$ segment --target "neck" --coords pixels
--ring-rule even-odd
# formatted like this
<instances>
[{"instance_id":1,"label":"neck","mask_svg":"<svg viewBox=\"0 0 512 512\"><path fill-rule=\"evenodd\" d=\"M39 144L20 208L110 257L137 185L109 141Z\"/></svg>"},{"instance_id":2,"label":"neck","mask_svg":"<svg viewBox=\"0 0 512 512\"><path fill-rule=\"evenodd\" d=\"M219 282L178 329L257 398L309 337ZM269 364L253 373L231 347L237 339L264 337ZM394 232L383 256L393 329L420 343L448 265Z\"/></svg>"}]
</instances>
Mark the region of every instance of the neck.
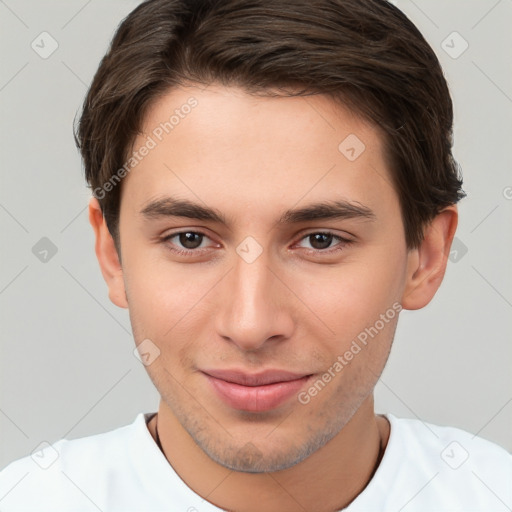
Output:
<instances>
[{"instance_id":1,"label":"neck","mask_svg":"<svg viewBox=\"0 0 512 512\"><path fill-rule=\"evenodd\" d=\"M288 469L271 473L252 474L233 471L222 466L211 459L198 447L165 404L161 401L158 414L151 421L148 427L155 440L159 438L161 449L169 462L185 483L196 493L221 509L248 512L267 510L278 510L282 512L295 512L299 510L314 510L320 512L338 510L347 506L361 493L373 476L380 462L389 437L389 424L386 419L375 415L371 395L338 434L310 457Z\"/></svg>"}]
</instances>

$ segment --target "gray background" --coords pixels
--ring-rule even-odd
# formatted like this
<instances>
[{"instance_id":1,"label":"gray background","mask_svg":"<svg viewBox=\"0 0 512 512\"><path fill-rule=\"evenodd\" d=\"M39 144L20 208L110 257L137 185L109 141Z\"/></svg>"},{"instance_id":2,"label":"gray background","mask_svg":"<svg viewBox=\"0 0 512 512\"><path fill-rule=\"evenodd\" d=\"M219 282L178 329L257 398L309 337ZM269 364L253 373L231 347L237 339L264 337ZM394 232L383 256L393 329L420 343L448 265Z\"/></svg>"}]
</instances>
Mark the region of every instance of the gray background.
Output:
<instances>
[{"instance_id":1,"label":"gray background","mask_svg":"<svg viewBox=\"0 0 512 512\"><path fill-rule=\"evenodd\" d=\"M127 312L111 304L93 252L93 233L88 223L86 208L90 194L84 185L81 162L72 137L72 123L94 73L119 21L140 2L132 0L78 0L56 1L0 0L1 56L0 90L2 165L0 196L1 258L0 291L1 336L0 467L30 452L44 440L51 443L63 437L74 438L103 432L131 422L138 412L157 411L158 397L142 365L133 355L134 346ZM376 390L376 410L439 424L457 426L512 449L512 347L510 331L512 304L512 196L511 155L512 85L510 64L512 0L399 1L394 2L412 19L438 53L451 88L455 106L455 156L463 168L467 197L460 205L460 225L444 283L433 302L422 311L402 313L391 357ZM44 59L30 47L33 40L45 51L51 50L51 40L38 36L45 30L59 44L56 52ZM58 251L43 261L44 238L48 238ZM465 44L455 31L470 45L467 50L456 58Z\"/></svg>"}]
</instances>

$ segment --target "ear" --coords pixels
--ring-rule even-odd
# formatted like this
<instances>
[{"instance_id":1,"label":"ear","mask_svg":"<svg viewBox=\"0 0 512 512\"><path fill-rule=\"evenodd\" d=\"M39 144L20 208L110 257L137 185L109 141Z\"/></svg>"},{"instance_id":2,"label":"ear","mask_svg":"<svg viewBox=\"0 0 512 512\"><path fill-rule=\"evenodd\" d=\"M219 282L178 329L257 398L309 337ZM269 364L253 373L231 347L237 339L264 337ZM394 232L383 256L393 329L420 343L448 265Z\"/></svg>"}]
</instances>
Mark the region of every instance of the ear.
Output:
<instances>
[{"instance_id":1,"label":"ear","mask_svg":"<svg viewBox=\"0 0 512 512\"><path fill-rule=\"evenodd\" d=\"M453 205L440 212L425 229L423 240L418 248L409 250L407 268L407 279L401 303L404 309L415 310L425 307L431 300L437 291L444 277L451 245L456 230L458 219L457 207Z\"/></svg>"},{"instance_id":2,"label":"ear","mask_svg":"<svg viewBox=\"0 0 512 512\"><path fill-rule=\"evenodd\" d=\"M116 305L122 308L128 308L128 303L126 297L123 272L120 261L114 241L109 231L98 201L94 196L89 203L89 220L95 234L95 250L102 274L109 289L109 299Z\"/></svg>"}]
</instances>

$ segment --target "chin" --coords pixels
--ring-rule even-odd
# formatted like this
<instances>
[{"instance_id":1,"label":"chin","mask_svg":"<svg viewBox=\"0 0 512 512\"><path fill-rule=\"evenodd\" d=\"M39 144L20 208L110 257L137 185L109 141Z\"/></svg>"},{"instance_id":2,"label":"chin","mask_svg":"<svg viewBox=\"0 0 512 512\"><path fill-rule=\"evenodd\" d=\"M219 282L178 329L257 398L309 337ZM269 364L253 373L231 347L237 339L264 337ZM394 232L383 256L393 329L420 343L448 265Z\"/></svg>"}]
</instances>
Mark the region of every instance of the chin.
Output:
<instances>
[{"instance_id":1,"label":"chin","mask_svg":"<svg viewBox=\"0 0 512 512\"><path fill-rule=\"evenodd\" d=\"M304 440L303 445L292 444L286 447L284 440L277 440L279 449L267 440L263 439L261 448L250 441L238 447L231 437L224 446L219 440L214 445L212 440L199 439L193 436L196 443L213 461L232 471L257 474L275 472L288 469L302 462L322 447L336 435L336 431L327 433L316 432L314 437ZM289 435L288 439L297 439L297 435Z\"/></svg>"}]
</instances>

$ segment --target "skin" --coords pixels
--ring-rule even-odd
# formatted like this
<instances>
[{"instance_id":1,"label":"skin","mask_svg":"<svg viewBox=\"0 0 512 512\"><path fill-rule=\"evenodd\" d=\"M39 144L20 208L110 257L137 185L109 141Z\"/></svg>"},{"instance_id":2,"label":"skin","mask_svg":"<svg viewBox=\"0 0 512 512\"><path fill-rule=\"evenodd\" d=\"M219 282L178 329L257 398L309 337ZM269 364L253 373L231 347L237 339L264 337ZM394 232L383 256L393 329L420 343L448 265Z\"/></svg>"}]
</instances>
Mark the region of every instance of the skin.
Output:
<instances>
[{"instance_id":1,"label":"skin","mask_svg":"<svg viewBox=\"0 0 512 512\"><path fill-rule=\"evenodd\" d=\"M390 434L387 419L374 413L373 390L387 360L398 319L398 313L307 405L293 397L271 411L257 413L237 410L224 403L214 392L200 369L241 369L249 373L271 368L321 377L366 327L372 326L394 303L411 310L427 306L441 283L457 222L456 206L446 208L426 228L422 245L410 251L406 246L398 196L392 186L379 130L323 96L273 98L246 94L242 89L214 84L204 89L192 86L175 88L152 105L133 149L141 147L156 126L193 96L199 104L123 179L119 225L121 260L95 198L90 201L89 216L96 235L96 254L113 303L129 311L136 344L150 338L161 354L146 368L161 397L158 415L147 427L155 437L155 420L166 458L190 488L220 508L239 511L332 511L346 506L368 485ZM375 217L317 219L282 225L277 222L285 210L338 199L371 209ZM140 213L151 201L170 195L218 210L228 219L227 226L214 221L179 217L148 218ZM177 236L163 242L163 237L180 232L205 233L197 252L181 256L171 249L188 249ZM351 162L337 148L349 134L355 134L366 146L360 157ZM263 252L249 264L235 250L247 236L255 238ZM345 244L335 238L320 247L310 235L327 231L353 241Z\"/></svg>"}]
</instances>

